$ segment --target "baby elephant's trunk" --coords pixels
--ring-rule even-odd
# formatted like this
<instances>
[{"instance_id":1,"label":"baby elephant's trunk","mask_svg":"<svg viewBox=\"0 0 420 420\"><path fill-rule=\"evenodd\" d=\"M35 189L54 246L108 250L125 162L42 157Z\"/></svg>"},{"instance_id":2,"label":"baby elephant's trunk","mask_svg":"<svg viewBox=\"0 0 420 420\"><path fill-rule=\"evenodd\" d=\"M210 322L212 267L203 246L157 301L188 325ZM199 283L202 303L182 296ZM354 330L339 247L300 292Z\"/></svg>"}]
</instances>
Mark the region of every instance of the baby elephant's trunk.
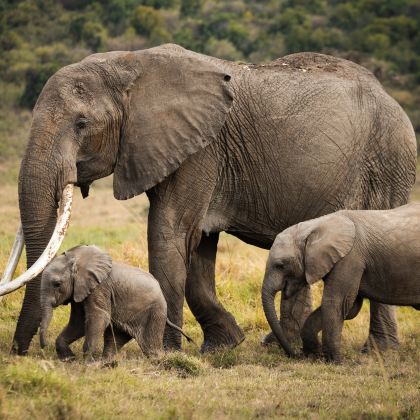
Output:
<instances>
[{"instance_id":1,"label":"baby elephant's trunk","mask_svg":"<svg viewBox=\"0 0 420 420\"><path fill-rule=\"evenodd\" d=\"M41 348L43 348L47 345L46 334L53 315L53 309L51 304L46 304L42 305L42 316L40 328L40 344Z\"/></svg>"},{"instance_id":2,"label":"baby elephant's trunk","mask_svg":"<svg viewBox=\"0 0 420 420\"><path fill-rule=\"evenodd\" d=\"M189 336L184 333L182 329L173 323L168 319L166 319L166 322L170 327L175 329L181 333L187 340L187 341L192 343L196 345L196 344Z\"/></svg>"}]
</instances>

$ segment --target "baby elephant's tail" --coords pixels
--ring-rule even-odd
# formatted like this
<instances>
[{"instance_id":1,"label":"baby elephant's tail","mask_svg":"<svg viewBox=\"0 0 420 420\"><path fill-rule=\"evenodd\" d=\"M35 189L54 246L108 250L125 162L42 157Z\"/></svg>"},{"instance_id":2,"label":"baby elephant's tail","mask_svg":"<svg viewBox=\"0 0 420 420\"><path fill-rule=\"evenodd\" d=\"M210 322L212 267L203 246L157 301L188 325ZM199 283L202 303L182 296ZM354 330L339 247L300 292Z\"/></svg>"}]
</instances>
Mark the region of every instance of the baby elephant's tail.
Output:
<instances>
[{"instance_id":1,"label":"baby elephant's tail","mask_svg":"<svg viewBox=\"0 0 420 420\"><path fill-rule=\"evenodd\" d=\"M175 329L181 333L187 340L187 341L192 343L196 345L196 344L189 336L184 333L182 329L173 323L168 319L166 319L166 323L169 324L167 325Z\"/></svg>"}]
</instances>

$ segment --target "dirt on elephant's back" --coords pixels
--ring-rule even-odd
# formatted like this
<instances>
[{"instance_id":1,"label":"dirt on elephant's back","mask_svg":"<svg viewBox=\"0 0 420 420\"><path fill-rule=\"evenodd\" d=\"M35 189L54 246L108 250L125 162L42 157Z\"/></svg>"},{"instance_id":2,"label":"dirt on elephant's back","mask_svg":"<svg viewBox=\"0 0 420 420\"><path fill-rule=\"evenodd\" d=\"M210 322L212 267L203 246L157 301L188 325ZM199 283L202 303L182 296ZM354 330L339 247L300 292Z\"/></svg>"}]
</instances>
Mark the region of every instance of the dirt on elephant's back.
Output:
<instances>
[{"instance_id":1,"label":"dirt on elephant's back","mask_svg":"<svg viewBox=\"0 0 420 420\"><path fill-rule=\"evenodd\" d=\"M365 68L351 61L342 58L318 53L308 52L302 52L288 55L277 59L267 64L253 66L256 68L264 68L295 72L298 71L303 72L334 73L337 77L341 77L350 80L359 80L361 76L377 81L373 74Z\"/></svg>"}]
</instances>

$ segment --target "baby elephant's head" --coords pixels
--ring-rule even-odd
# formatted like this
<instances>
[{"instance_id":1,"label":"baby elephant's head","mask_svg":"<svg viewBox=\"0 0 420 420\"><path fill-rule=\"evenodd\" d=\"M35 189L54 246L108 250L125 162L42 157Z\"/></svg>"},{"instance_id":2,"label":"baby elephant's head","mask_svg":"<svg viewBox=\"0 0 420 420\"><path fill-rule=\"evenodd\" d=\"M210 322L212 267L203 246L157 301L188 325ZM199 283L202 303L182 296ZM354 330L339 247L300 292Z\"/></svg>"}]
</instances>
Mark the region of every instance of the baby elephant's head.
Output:
<instances>
[{"instance_id":1,"label":"baby elephant's head","mask_svg":"<svg viewBox=\"0 0 420 420\"><path fill-rule=\"evenodd\" d=\"M274 302L276 294L281 290L287 299L291 297L304 287L312 284L321 279L328 274L336 263L349 253L353 246L355 235L355 224L342 213L336 213L294 225L281 233L276 238L268 256L262 290L262 301L265 314L271 328L287 354L293 355L293 350L283 334L276 314Z\"/></svg>"},{"instance_id":2,"label":"baby elephant's head","mask_svg":"<svg viewBox=\"0 0 420 420\"><path fill-rule=\"evenodd\" d=\"M71 249L59 256L53 259L45 269L42 275L41 286L41 308L42 316L40 330L40 337L41 347L46 346L46 332L52 317L53 308L71 301L80 302L87 298L96 287L99 284L109 276L112 266L112 261L110 255L93 245L87 246L83 245Z\"/></svg>"}]
</instances>

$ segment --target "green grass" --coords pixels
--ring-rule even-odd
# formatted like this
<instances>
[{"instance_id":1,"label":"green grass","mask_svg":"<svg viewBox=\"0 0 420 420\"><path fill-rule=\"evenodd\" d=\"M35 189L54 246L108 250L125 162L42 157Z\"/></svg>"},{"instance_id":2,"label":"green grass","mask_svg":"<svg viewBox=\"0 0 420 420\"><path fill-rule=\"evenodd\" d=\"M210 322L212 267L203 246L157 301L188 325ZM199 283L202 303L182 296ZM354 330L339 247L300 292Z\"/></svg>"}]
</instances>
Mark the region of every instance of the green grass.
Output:
<instances>
[{"instance_id":1,"label":"green grass","mask_svg":"<svg viewBox=\"0 0 420 420\"><path fill-rule=\"evenodd\" d=\"M29 357L23 358L8 355L23 295L22 290L6 297L0 305L0 418L70 419L153 418L165 419L250 418L300 417L307 418L420 418L420 314L411 308L398 308L401 348L398 352L364 355L359 352L368 332L368 303L357 318L346 323L343 334L344 363L340 366L329 365L318 361L290 360L276 347L262 348L258 342L268 329L260 301L260 288L267 252L247 245L227 235L221 236L217 264L217 291L222 302L234 315L246 334L246 340L236 349L201 356L197 347L184 342L184 352L163 354L152 360L144 359L135 343L128 344L118 356L116 367L104 367L101 363L87 364L81 358L81 341L73 345L79 359L73 363L61 363L56 357L53 344L55 338L68 319L68 307L61 307L56 310L48 335L49 344L44 351L39 348L38 335L34 338ZM147 269L146 221L147 201L143 196L122 203L113 199L108 179L92 189L91 195L86 201L76 195L71 223L63 248L67 248L80 243L94 243L108 250L114 258ZM0 266L4 267L18 222L16 186L6 183L0 187ZM185 331L198 343L202 341L201 330L189 310L185 308ZM321 285L317 285L315 292L316 303L320 300ZM21 261L17 271L24 269Z\"/></svg>"}]
</instances>

